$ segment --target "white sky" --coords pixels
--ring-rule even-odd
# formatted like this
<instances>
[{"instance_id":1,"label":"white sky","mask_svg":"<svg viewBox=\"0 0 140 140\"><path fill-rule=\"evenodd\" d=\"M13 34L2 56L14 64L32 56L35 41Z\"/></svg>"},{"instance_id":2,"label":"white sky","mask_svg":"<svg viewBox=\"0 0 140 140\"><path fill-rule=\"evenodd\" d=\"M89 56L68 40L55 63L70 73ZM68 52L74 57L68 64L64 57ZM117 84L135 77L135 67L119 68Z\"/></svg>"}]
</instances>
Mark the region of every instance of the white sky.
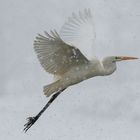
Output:
<instances>
[{"instance_id":1,"label":"white sky","mask_svg":"<svg viewBox=\"0 0 140 140\"><path fill-rule=\"evenodd\" d=\"M43 106L47 100L43 94L42 89L43 85L49 84L52 80L52 76L46 73L40 65L34 52L33 47L33 41L37 33L43 33L44 30L48 31L55 28L58 32L66 19L72 12L76 12L85 8L89 8L94 12L95 18L95 28L97 36L95 44L96 45L95 50L98 56L119 55L127 55L140 57L140 0L88 0L84 1L78 0L41 0L35 1L31 0L27 1L23 0L0 0L0 40L1 44L0 59L1 66L0 81L1 86L0 97L0 108L1 112L0 119L0 139L9 140L13 140L17 139L24 140L47 140L83 140L87 139L110 140L129 140L127 139L139 140L140 136L139 132L140 126L140 71L140 60L119 63L117 71L113 75L106 77L98 77L88 80L70 88L61 95L30 130L26 135L21 131L25 122L25 118L36 114Z\"/></svg>"}]
</instances>

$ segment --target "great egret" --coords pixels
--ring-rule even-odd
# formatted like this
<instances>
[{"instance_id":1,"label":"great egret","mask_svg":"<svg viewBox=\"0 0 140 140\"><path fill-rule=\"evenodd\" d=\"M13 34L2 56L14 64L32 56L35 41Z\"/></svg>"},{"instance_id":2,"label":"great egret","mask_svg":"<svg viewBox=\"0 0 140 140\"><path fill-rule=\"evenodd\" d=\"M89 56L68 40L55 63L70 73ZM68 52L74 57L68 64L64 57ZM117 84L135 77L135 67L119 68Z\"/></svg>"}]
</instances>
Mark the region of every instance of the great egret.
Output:
<instances>
[{"instance_id":1,"label":"great egret","mask_svg":"<svg viewBox=\"0 0 140 140\"><path fill-rule=\"evenodd\" d=\"M84 38L81 38L80 35L86 33L87 39L91 40L90 36L87 35L86 31L90 32L90 35L91 33L94 40L95 35L93 30L89 28L94 26L93 25L91 21L92 17L91 13L89 9L84 9L86 10L82 13L80 11L78 15L74 14L73 14L63 26L60 33L62 35L60 36L55 30L50 32L50 34L46 32L45 31L45 36L39 34L34 42L34 48L40 62L46 71L56 76L56 81L51 84L44 86L44 94L48 97L52 95L51 99L48 102L42 110L34 117L29 117L24 129L25 132L36 122L41 115L48 107L60 93L70 86L71 86L78 83L95 76L104 76L112 74L116 69L116 62L124 60L130 60L137 59L136 57L118 56L109 56L102 59L104 60L99 60L96 58L90 60L84 56L79 49L75 47L75 45L72 45L72 41L77 39L78 40L75 44L78 46L79 41L82 42ZM67 43L61 38L61 36L68 41ZM83 30L85 27L85 31Z\"/></svg>"}]
</instances>

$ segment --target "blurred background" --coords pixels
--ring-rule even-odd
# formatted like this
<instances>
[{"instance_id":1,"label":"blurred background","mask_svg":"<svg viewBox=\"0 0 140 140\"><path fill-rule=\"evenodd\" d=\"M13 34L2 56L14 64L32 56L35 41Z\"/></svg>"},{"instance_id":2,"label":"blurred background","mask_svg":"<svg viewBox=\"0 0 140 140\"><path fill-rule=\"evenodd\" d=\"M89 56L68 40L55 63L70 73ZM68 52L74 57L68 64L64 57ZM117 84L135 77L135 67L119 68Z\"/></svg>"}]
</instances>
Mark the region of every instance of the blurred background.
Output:
<instances>
[{"instance_id":1,"label":"blurred background","mask_svg":"<svg viewBox=\"0 0 140 140\"><path fill-rule=\"evenodd\" d=\"M1 49L0 54L0 62L1 66L0 71L0 114L0 138L6 140L18 139L23 140L47 140L83 140L87 139L110 140L127 140L131 139L136 140L140 140L140 132L139 134L140 125L140 60L118 63L118 70L113 74L107 77L96 77L69 88L62 94L57 99L47 111L42 116L32 128L25 134L22 130L27 117L32 116L38 113L48 100L43 94L42 87L52 82L52 76L44 71L39 62L33 49L33 41L38 33L42 33L51 29L55 29L59 32L63 24L72 12L82 11L86 8L90 8L94 16L94 20L96 36L95 45L95 54L99 57L114 55L122 55L140 57L140 0L88 0L84 1L78 0L37 0L35 1L31 0L27 1L23 0L0 0L0 45Z\"/></svg>"}]
</instances>

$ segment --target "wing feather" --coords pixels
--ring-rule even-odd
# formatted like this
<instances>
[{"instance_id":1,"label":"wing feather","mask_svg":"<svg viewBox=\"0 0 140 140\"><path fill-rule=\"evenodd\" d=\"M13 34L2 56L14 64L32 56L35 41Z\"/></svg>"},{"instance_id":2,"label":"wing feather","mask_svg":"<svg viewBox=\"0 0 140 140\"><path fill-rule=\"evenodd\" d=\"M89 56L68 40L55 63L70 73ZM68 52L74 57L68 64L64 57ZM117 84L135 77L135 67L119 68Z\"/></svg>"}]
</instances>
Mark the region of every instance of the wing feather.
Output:
<instances>
[{"instance_id":1,"label":"wing feather","mask_svg":"<svg viewBox=\"0 0 140 140\"><path fill-rule=\"evenodd\" d=\"M50 31L50 35L48 32L45 32L45 36L38 34L34 42L34 49L37 54L39 60L41 64L47 72L57 75L61 75L68 71L71 68L77 65L79 65L84 64L89 62L87 58L80 52L80 50L73 46L69 45L62 40L57 32L54 30L55 31Z\"/></svg>"},{"instance_id":2,"label":"wing feather","mask_svg":"<svg viewBox=\"0 0 140 140\"><path fill-rule=\"evenodd\" d=\"M91 13L90 9L86 9L83 11L81 11L80 10L78 14L72 13L72 16L68 18L69 19L65 22L60 31L60 35L64 41L68 44L76 46L77 48L81 50L81 51L87 58L92 59L94 54L93 48L96 35L94 27L93 17Z\"/></svg>"}]
</instances>

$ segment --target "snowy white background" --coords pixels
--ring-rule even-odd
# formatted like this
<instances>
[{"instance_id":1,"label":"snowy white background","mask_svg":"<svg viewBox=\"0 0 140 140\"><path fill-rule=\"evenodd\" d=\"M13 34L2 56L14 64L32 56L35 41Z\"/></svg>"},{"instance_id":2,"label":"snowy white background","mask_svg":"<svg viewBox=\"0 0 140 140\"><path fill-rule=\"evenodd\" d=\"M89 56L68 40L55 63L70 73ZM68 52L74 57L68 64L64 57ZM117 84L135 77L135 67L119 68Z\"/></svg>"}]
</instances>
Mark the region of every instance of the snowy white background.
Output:
<instances>
[{"instance_id":1,"label":"snowy white background","mask_svg":"<svg viewBox=\"0 0 140 140\"><path fill-rule=\"evenodd\" d=\"M37 33L41 33L45 30L55 29L59 31L67 17L71 15L72 12L76 12L85 8L89 8L94 12L95 26L97 37L95 42L96 46L95 51L99 53L100 56L117 55L127 55L140 57L140 0L134 0L79 0L28 0L0 0L0 45L1 49L0 54L0 63L1 65L0 72L0 140L87 140L91 140L95 139L100 140L140 140L140 71L140 60L119 63L117 71L113 75L106 77L98 77L88 80L69 88L62 94L58 98L29 131L25 134L22 130L27 117L32 116L39 112L41 108L45 105L48 100L43 94L42 89L43 85L49 84L52 80L52 76L46 73L41 67L33 50L33 41Z\"/></svg>"}]
</instances>

